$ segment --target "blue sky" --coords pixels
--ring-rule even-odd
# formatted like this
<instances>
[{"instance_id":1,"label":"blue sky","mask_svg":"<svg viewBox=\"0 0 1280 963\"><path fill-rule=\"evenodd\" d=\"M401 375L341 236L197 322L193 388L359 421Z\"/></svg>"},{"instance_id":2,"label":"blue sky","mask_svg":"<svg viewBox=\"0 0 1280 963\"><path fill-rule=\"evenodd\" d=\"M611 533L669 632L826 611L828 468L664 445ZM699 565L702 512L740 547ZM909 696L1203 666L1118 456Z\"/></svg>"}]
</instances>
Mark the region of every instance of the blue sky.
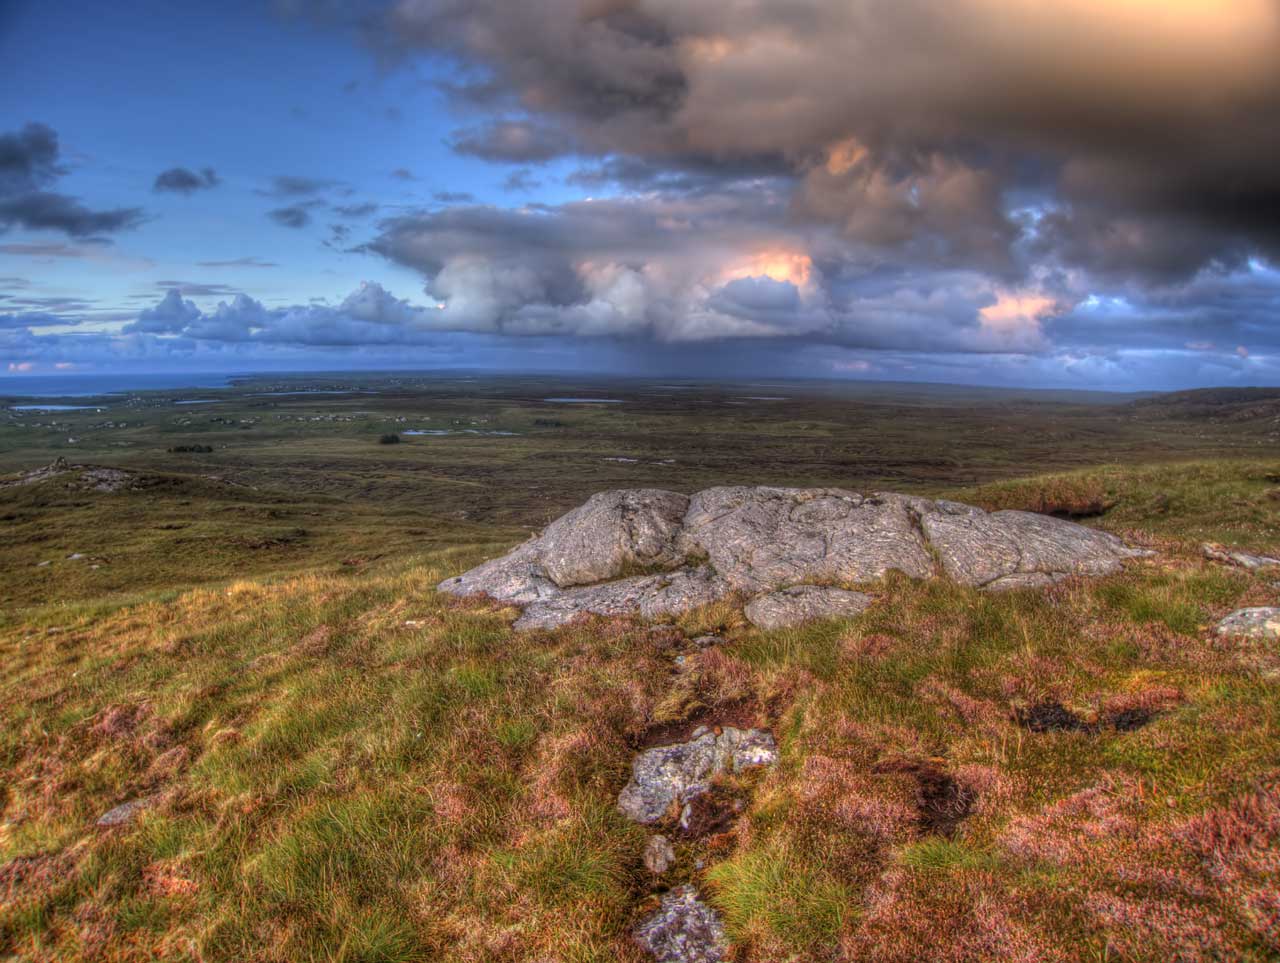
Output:
<instances>
[{"instance_id":1,"label":"blue sky","mask_svg":"<svg viewBox=\"0 0 1280 963\"><path fill-rule=\"evenodd\" d=\"M962 0L945 11L922 0L817 0L790 7L726 0L714 10L663 0L401 0L186 3L11 0L0 6L0 376L118 370L215 370L445 366L902 379L1123 388L1275 383L1280 377L1280 174L1280 31L1274 4L1075 0L1052 10L1020 0Z\"/></svg>"}]
</instances>

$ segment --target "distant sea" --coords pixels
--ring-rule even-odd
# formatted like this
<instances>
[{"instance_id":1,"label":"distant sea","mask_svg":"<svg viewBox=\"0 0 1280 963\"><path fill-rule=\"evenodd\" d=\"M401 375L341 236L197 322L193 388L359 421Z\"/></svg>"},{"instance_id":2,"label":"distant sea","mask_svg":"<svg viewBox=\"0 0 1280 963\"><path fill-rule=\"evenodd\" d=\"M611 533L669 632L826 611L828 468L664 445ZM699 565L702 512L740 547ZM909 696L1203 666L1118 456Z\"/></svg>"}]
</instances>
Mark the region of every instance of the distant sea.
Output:
<instances>
[{"instance_id":1,"label":"distant sea","mask_svg":"<svg viewBox=\"0 0 1280 963\"><path fill-rule=\"evenodd\" d=\"M114 393L192 388L211 388L226 387L236 374L202 373L141 373L112 375L17 375L0 377L0 397L89 397Z\"/></svg>"}]
</instances>

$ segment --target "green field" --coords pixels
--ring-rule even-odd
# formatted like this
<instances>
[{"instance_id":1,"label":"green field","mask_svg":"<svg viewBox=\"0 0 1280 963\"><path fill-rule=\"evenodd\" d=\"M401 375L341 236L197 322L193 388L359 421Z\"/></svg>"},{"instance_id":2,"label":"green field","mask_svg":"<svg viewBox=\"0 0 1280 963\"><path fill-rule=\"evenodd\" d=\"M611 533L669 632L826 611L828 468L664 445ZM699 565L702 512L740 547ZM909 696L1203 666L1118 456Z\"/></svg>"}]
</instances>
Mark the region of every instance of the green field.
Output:
<instances>
[{"instance_id":1,"label":"green field","mask_svg":"<svg viewBox=\"0 0 1280 963\"><path fill-rule=\"evenodd\" d=\"M94 408L67 412L0 410L0 954L37 960L641 961L629 934L665 887L691 880L723 917L741 960L1264 960L1280 958L1280 652L1274 644L1221 641L1208 628L1238 606L1277 604L1279 573L1228 568L1203 558L1203 541L1274 553L1280 546L1280 392L1197 392L1149 398L870 384L708 384L518 378L338 375L258 379L234 387L62 401ZM435 594L435 583L505 549L596 491L624 486L699 490L724 483L902 490L1078 517L1159 552L1116 577L994 596L947 583L894 579L860 618L763 634L727 604L661 626L598 620L554 632L511 633L512 611ZM646 835L613 808L636 750L657 728L746 716L778 735L780 765L718 786L715 797L745 804L728 828L678 841L676 869L657 882L640 863ZM1033 732L1018 715L1053 702L1083 721L1075 730ZM113 805L144 799L142 816L116 829L94 825ZM944 785L958 804L952 823L932 819L930 787ZM683 639L710 630L728 644L692 655ZM101 466L127 472L119 491L96 490ZM22 475L59 458L69 467L40 481ZM619 399L615 405L545 401L580 397Z\"/></svg>"}]
</instances>

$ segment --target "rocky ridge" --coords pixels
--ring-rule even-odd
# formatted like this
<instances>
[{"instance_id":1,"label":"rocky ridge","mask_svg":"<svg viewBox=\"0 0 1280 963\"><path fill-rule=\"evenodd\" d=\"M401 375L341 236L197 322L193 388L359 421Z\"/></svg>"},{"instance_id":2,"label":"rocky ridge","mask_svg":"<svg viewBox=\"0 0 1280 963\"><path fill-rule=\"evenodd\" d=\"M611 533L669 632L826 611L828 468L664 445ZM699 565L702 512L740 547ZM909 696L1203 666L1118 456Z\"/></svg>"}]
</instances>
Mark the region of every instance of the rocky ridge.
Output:
<instances>
[{"instance_id":1,"label":"rocky ridge","mask_svg":"<svg viewBox=\"0 0 1280 963\"><path fill-rule=\"evenodd\" d=\"M961 584L995 590L1046 586L1075 575L1098 576L1118 572L1126 560L1150 554L1128 546L1113 535L1060 519L1019 511L989 512L954 502L890 493L863 494L838 488L718 487L689 496L655 489L617 490L597 494L506 555L440 583L439 590L456 595L483 595L524 608L517 629L552 629L585 614L655 618L680 614L738 593L748 599L747 617L760 628L781 628L812 619L854 614L871 603L871 596L843 591L833 586L875 582L894 570L913 578L947 577Z\"/></svg>"}]
</instances>

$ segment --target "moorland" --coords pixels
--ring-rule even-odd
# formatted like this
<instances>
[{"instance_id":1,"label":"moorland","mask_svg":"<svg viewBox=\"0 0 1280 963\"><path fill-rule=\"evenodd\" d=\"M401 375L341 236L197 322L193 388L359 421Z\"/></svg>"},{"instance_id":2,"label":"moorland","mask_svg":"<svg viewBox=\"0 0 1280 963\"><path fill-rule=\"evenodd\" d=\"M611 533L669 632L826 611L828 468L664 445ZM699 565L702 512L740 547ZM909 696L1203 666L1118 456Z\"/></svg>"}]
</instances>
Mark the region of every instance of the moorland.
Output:
<instances>
[{"instance_id":1,"label":"moorland","mask_svg":"<svg viewBox=\"0 0 1280 963\"><path fill-rule=\"evenodd\" d=\"M1277 574L1206 558L1205 542L1268 554L1280 548L1280 390L1226 389L1137 396L825 382L707 383L585 378L343 374L244 378L230 388L126 393L96 398L11 399L0 420L0 953L33 960L644 960L630 935L664 890L692 881L721 916L740 960L1266 960L1280 955L1280 653L1273 642L1221 639L1212 625L1232 609L1277 603ZM997 595L946 582L890 578L875 606L857 617L762 633L728 602L655 624L596 619L552 631L513 633L510 608L437 594L435 584L509 548L599 490L649 487L688 491L733 484L891 490L1052 514L1106 529L1155 553L1114 576ZM725 778L715 797L734 801L733 818L676 839L674 867L658 879L642 863L646 834L615 807L636 749L682 726L733 718L768 728L778 738L777 766ZM98 825L104 812L140 801L118 825ZM724 644L692 651L687 640L709 632ZM946 790L947 819L936 820L937 785Z\"/></svg>"}]
</instances>

